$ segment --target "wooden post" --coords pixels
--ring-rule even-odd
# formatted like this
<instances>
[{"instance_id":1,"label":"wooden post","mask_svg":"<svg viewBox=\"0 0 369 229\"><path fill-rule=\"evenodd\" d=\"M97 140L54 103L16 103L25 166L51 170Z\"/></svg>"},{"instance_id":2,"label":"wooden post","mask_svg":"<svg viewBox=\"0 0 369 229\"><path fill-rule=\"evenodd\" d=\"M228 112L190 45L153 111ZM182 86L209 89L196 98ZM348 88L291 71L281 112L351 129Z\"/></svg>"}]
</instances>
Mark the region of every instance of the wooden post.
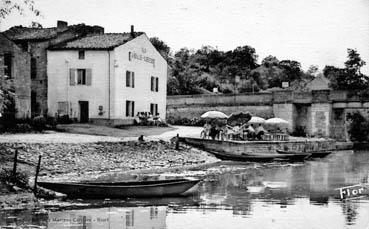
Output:
<instances>
[{"instance_id":1,"label":"wooden post","mask_svg":"<svg viewBox=\"0 0 369 229\"><path fill-rule=\"evenodd\" d=\"M177 133L176 139L176 143L175 148L177 150L179 150L179 134Z\"/></svg>"},{"instance_id":2,"label":"wooden post","mask_svg":"<svg viewBox=\"0 0 369 229\"><path fill-rule=\"evenodd\" d=\"M16 179L17 165L17 163L18 149L15 150L14 161L12 175L15 182Z\"/></svg>"},{"instance_id":3,"label":"wooden post","mask_svg":"<svg viewBox=\"0 0 369 229\"><path fill-rule=\"evenodd\" d=\"M39 157L38 164L37 164L35 177L34 184L34 193L36 193L37 189L37 181L40 168L41 160L41 155L39 155Z\"/></svg>"}]
</instances>

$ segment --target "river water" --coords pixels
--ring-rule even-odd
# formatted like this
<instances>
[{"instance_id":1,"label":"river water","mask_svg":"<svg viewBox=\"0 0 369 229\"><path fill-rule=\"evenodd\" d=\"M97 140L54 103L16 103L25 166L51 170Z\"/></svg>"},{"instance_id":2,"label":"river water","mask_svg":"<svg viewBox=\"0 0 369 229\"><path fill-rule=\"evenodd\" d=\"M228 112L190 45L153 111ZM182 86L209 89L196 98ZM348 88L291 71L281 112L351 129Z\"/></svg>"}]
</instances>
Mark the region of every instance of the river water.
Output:
<instances>
[{"instance_id":1,"label":"river water","mask_svg":"<svg viewBox=\"0 0 369 229\"><path fill-rule=\"evenodd\" d=\"M338 197L340 192L336 188L368 182L369 168L369 151L341 151L322 159L318 159L301 163L288 164L282 163L263 164L253 163L234 163L226 162L218 164L204 171L207 175L205 181L200 184L196 193L186 197L154 199L107 200L99 202L93 202L83 201L100 207L94 207L66 210L51 209L42 211L29 210L17 211L0 211L0 226L32 228L119 228L127 229L142 228L152 229L207 228L277 228L286 229L330 228L334 229L347 228L369 229L369 195L361 196L361 198L341 201Z\"/></svg>"}]
</instances>

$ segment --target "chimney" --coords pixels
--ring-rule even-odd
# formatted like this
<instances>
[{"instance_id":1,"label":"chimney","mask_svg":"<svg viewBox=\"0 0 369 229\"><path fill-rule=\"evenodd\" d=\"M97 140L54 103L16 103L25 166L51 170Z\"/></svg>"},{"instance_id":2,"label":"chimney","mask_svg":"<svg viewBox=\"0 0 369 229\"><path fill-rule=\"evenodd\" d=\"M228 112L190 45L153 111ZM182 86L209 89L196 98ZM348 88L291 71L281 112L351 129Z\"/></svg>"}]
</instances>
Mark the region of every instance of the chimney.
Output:
<instances>
[{"instance_id":1,"label":"chimney","mask_svg":"<svg viewBox=\"0 0 369 229\"><path fill-rule=\"evenodd\" d=\"M68 23L64 21L58 20L57 23L57 31L61 31L66 29L68 27Z\"/></svg>"},{"instance_id":2,"label":"chimney","mask_svg":"<svg viewBox=\"0 0 369 229\"><path fill-rule=\"evenodd\" d=\"M131 25L131 32L130 33L132 38L135 38L134 25Z\"/></svg>"}]
</instances>

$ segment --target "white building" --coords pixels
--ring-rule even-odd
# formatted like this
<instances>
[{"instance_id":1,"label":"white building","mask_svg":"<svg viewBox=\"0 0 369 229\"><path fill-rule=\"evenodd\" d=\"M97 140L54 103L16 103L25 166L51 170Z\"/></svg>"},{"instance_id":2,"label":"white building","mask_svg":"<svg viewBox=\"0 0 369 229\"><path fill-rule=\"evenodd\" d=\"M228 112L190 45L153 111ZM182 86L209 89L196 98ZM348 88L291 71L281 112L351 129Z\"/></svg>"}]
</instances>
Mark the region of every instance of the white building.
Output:
<instances>
[{"instance_id":1,"label":"white building","mask_svg":"<svg viewBox=\"0 0 369 229\"><path fill-rule=\"evenodd\" d=\"M132 124L137 112L148 112L159 115L161 119L165 119L166 105L167 62L154 47L145 33L133 32L133 26L130 33L92 35L49 48L47 54L48 94L48 106L50 115L67 115L81 122L105 122L113 125Z\"/></svg>"}]
</instances>

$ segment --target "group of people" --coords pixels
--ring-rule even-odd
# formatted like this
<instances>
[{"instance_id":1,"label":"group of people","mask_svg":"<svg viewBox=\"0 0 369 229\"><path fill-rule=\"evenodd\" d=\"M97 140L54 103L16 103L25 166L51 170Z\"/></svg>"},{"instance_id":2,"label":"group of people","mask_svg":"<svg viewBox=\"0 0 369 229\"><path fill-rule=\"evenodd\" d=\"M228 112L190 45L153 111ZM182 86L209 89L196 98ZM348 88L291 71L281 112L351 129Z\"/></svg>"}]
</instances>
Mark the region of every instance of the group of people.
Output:
<instances>
[{"instance_id":1,"label":"group of people","mask_svg":"<svg viewBox=\"0 0 369 229\"><path fill-rule=\"evenodd\" d=\"M156 115L152 115L151 112L137 112L136 117L135 115L135 120L136 124L145 125L154 125L158 123L161 123L162 121L158 112Z\"/></svg>"},{"instance_id":2,"label":"group of people","mask_svg":"<svg viewBox=\"0 0 369 229\"><path fill-rule=\"evenodd\" d=\"M206 122L206 123L202 132L201 135L202 138L206 138L209 137L214 140L215 139L226 140L224 139L245 140L262 140L262 136L267 132L260 123L255 129L254 124L238 124L232 127L232 126L225 124L227 125L218 125L220 124Z\"/></svg>"}]
</instances>

